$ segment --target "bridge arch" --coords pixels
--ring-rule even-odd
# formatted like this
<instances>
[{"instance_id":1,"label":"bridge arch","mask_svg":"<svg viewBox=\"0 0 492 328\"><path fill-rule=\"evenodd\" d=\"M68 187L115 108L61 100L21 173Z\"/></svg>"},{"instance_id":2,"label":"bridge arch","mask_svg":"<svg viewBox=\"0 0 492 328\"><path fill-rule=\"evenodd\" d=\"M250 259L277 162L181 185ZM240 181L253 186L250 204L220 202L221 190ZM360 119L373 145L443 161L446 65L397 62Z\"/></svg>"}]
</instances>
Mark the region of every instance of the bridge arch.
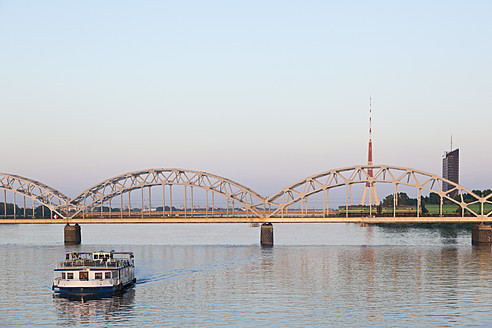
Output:
<instances>
[{"instance_id":1,"label":"bridge arch","mask_svg":"<svg viewBox=\"0 0 492 328\"><path fill-rule=\"evenodd\" d=\"M27 207L26 198L31 199L32 211L32 217L35 217L35 209L36 203L49 209L51 217L55 213L62 217L66 217L70 198L59 191L38 181L12 174L0 173L0 190L4 190L3 201L3 214L7 217L7 194L6 196L7 191L13 193L13 214L15 218L16 216L17 201L16 196L17 194L22 196L24 200L23 205L23 216L27 218L26 211Z\"/></svg>"},{"instance_id":2,"label":"bridge arch","mask_svg":"<svg viewBox=\"0 0 492 328\"><path fill-rule=\"evenodd\" d=\"M441 200L440 209L441 216L443 200L446 199L459 206L463 217L467 212L476 217L492 217L492 210L484 211L485 204L492 204L492 194L481 197L470 191L460 185L433 174L410 168L385 165L359 165L336 169L313 175L299 181L283 189L267 199L268 206L275 208L270 212L269 217L283 216L290 206L299 202L304 203L308 197L324 191L324 211L328 212L328 191L333 188L346 186L347 190L347 199L350 186L354 184L379 183L388 183L393 184L396 195L399 185L414 187L418 190L418 209L420 209L420 197L423 190L438 194ZM443 182L451 187L448 191L443 191ZM465 193L472 197L472 201L465 202ZM458 200L452 196L456 194L460 196ZM369 169L373 171L372 177L369 173ZM419 210L416 215L419 216Z\"/></svg>"},{"instance_id":3,"label":"bridge arch","mask_svg":"<svg viewBox=\"0 0 492 328\"><path fill-rule=\"evenodd\" d=\"M103 181L87 189L71 200L70 205L78 208L77 213L70 215L73 217L82 213L82 215L96 207L101 206L101 213L104 203L118 196L121 196L121 203L123 203L123 194L128 193L134 190L142 189L142 204L143 202L143 189L148 187L150 192L150 188L156 186L163 186L163 199L166 185L170 188L176 185L184 187L185 197L185 212L187 207L186 200L187 187L191 188L191 200L193 208L193 188L199 188L205 191L206 195L206 208L208 212L209 202L208 196L210 191L212 198L212 210L213 212L214 194L219 194L226 198L228 207L231 200L233 204L240 204L246 208L246 210L257 216L261 216L265 207L265 198L251 189L229 179L205 172L174 168L167 169L166 168L135 171L123 174ZM171 212L173 207L172 198L170 198L170 206ZM162 205L164 213L166 207L164 199ZM172 196L172 188L170 192Z\"/></svg>"}]
</instances>

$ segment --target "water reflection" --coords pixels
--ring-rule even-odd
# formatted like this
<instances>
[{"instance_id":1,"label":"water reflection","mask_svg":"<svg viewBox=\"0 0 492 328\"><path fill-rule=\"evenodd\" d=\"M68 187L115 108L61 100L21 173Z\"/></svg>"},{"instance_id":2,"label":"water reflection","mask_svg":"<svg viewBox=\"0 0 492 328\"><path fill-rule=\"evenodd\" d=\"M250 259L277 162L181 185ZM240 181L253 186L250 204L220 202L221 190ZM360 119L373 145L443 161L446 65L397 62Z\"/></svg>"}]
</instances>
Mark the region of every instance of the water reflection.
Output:
<instances>
[{"instance_id":1,"label":"water reflection","mask_svg":"<svg viewBox=\"0 0 492 328\"><path fill-rule=\"evenodd\" d=\"M63 326L98 323L114 324L118 322L123 323L127 321L131 318L135 296L135 291L132 286L122 292L109 296L79 296L54 294L54 304L57 310L59 320L63 322Z\"/></svg>"},{"instance_id":2,"label":"water reflection","mask_svg":"<svg viewBox=\"0 0 492 328\"><path fill-rule=\"evenodd\" d=\"M441 240L443 244L457 244L458 232L458 230L456 228L452 227L448 228L441 228L440 230Z\"/></svg>"},{"instance_id":3,"label":"water reflection","mask_svg":"<svg viewBox=\"0 0 492 328\"><path fill-rule=\"evenodd\" d=\"M264 271L266 272L271 271L271 269L273 262L273 256L274 248L270 248L268 247L266 248L262 247L261 250L261 265Z\"/></svg>"},{"instance_id":4,"label":"water reflection","mask_svg":"<svg viewBox=\"0 0 492 328\"><path fill-rule=\"evenodd\" d=\"M473 246L471 252L470 256L473 261L474 265L467 268L466 273L469 274L473 272L477 277L477 281L479 281L483 284L488 284L492 283L492 269L491 265L492 261L492 247L485 245L481 245L479 246Z\"/></svg>"}]
</instances>

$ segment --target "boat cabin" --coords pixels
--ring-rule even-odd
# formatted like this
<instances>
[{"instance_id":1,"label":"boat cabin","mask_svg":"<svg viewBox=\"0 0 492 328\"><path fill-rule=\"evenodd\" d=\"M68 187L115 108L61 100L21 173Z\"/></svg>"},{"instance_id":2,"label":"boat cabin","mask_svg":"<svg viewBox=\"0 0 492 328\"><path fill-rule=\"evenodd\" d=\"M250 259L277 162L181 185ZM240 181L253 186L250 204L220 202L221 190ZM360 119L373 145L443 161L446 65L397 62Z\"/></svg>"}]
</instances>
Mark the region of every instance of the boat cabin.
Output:
<instances>
[{"instance_id":1,"label":"boat cabin","mask_svg":"<svg viewBox=\"0 0 492 328\"><path fill-rule=\"evenodd\" d=\"M135 282L134 269L134 257L132 252L107 252L102 251L98 252L66 252L64 261L59 263L54 270L55 276L53 287L56 291L69 293L82 292L88 292L87 287L92 292L104 290L119 290L125 286Z\"/></svg>"}]
</instances>

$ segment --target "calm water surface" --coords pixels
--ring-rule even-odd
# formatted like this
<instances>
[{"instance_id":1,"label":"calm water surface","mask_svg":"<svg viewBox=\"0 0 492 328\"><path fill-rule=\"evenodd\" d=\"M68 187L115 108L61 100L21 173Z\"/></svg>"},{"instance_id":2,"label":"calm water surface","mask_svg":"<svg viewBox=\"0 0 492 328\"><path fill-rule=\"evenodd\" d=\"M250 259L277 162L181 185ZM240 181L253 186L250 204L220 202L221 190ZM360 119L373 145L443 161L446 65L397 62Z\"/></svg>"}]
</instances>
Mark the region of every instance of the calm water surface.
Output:
<instances>
[{"instance_id":1,"label":"calm water surface","mask_svg":"<svg viewBox=\"0 0 492 328\"><path fill-rule=\"evenodd\" d=\"M416 326L457 327L469 326L492 327L492 253L490 247L471 247L470 232L462 230L392 229L370 226L364 229L354 224L274 224L276 246L270 249L262 249L259 245L259 229L244 224L202 225L82 225L83 246L65 247L63 243L63 225L0 225L0 326L163 327L224 327L228 326L247 327L355 326L400 327ZM110 298L80 301L54 297L51 288L54 266L68 250L91 251L112 249L135 252L138 284L121 295Z\"/></svg>"}]
</instances>

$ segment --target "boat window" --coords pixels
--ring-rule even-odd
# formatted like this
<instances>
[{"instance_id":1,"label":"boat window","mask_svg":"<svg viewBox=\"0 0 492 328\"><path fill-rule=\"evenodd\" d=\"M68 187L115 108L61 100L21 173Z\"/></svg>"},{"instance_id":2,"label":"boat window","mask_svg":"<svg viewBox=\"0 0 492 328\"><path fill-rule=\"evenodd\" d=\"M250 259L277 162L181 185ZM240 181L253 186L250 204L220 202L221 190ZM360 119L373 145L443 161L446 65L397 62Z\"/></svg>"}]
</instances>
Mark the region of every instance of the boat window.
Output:
<instances>
[{"instance_id":1,"label":"boat window","mask_svg":"<svg viewBox=\"0 0 492 328\"><path fill-rule=\"evenodd\" d=\"M83 280L87 281L88 279L88 272L86 271L83 271L79 272L79 280Z\"/></svg>"},{"instance_id":2,"label":"boat window","mask_svg":"<svg viewBox=\"0 0 492 328\"><path fill-rule=\"evenodd\" d=\"M116 271L113 271L112 274L112 278L117 278L117 276L118 276Z\"/></svg>"},{"instance_id":3,"label":"boat window","mask_svg":"<svg viewBox=\"0 0 492 328\"><path fill-rule=\"evenodd\" d=\"M95 254L94 255L94 259L98 259L99 257L99 255Z\"/></svg>"},{"instance_id":4,"label":"boat window","mask_svg":"<svg viewBox=\"0 0 492 328\"><path fill-rule=\"evenodd\" d=\"M66 279L66 273L64 272L61 273L61 278L64 279Z\"/></svg>"},{"instance_id":5,"label":"boat window","mask_svg":"<svg viewBox=\"0 0 492 328\"><path fill-rule=\"evenodd\" d=\"M95 273L95 279L102 279L102 274L100 271L99 273Z\"/></svg>"},{"instance_id":6,"label":"boat window","mask_svg":"<svg viewBox=\"0 0 492 328\"><path fill-rule=\"evenodd\" d=\"M67 279L73 279L73 273L69 272L67 274Z\"/></svg>"},{"instance_id":7,"label":"boat window","mask_svg":"<svg viewBox=\"0 0 492 328\"><path fill-rule=\"evenodd\" d=\"M111 279L111 272L105 272L105 279Z\"/></svg>"}]
</instances>

